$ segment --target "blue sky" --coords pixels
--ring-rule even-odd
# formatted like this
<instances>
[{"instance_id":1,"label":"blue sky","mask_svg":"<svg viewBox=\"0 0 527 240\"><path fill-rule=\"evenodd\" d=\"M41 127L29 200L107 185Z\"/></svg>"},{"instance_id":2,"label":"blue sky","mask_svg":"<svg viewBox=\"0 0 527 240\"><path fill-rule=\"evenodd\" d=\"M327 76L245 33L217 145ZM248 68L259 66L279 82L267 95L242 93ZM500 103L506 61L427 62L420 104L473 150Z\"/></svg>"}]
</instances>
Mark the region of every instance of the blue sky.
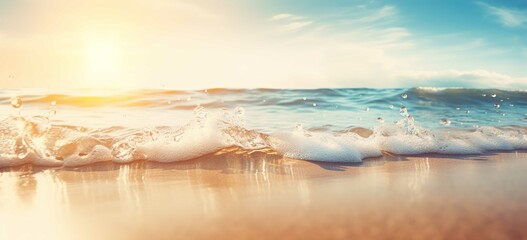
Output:
<instances>
[{"instance_id":1,"label":"blue sky","mask_svg":"<svg viewBox=\"0 0 527 240\"><path fill-rule=\"evenodd\" d=\"M122 0L73 2L63 0L47 1L0 1L0 77L1 87L152 87L188 88L233 87L314 88L321 87L409 87L414 86L527 88L527 1L420 1L416 0L396 1L325 1L319 0L221 1L204 0L156 1L126 1Z\"/></svg>"}]
</instances>

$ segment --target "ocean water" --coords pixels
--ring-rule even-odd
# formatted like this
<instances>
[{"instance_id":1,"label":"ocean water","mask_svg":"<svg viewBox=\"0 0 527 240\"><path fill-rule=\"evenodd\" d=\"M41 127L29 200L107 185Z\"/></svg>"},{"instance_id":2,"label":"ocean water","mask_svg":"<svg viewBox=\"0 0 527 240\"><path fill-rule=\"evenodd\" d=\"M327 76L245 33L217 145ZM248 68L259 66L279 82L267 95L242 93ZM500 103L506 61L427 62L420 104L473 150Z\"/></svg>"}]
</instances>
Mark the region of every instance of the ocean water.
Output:
<instances>
[{"instance_id":1,"label":"ocean water","mask_svg":"<svg viewBox=\"0 0 527 240\"><path fill-rule=\"evenodd\" d=\"M515 91L494 89L438 88L421 88L403 89L211 89L195 91L166 90L104 91L89 90L57 91L38 89L0 89L0 167L28 164L47 166L76 166L105 161L124 163L139 160L166 162L184 161L228 149L236 149L239 154L255 151L312 161L359 162L366 158L390 154L412 155L429 153L448 154L482 154L488 152L527 149L527 91Z\"/></svg>"}]
</instances>

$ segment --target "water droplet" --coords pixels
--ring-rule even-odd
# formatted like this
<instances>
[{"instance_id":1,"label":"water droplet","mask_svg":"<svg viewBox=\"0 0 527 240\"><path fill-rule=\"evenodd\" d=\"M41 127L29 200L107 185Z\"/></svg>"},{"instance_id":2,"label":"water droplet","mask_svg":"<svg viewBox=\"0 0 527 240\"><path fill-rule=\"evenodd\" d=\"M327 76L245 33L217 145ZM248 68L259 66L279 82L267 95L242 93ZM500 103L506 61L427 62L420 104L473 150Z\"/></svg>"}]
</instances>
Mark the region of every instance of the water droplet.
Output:
<instances>
[{"instance_id":1,"label":"water droplet","mask_svg":"<svg viewBox=\"0 0 527 240\"><path fill-rule=\"evenodd\" d=\"M494 93L492 93L491 96L493 98L495 98L497 95Z\"/></svg>"},{"instance_id":2,"label":"water droplet","mask_svg":"<svg viewBox=\"0 0 527 240\"><path fill-rule=\"evenodd\" d=\"M403 107L400 107L400 115L404 117L408 117L409 116L408 111L408 110L405 106L401 106Z\"/></svg>"},{"instance_id":3,"label":"water droplet","mask_svg":"<svg viewBox=\"0 0 527 240\"><path fill-rule=\"evenodd\" d=\"M482 94L483 97L486 97L488 95L486 94Z\"/></svg>"},{"instance_id":4,"label":"water droplet","mask_svg":"<svg viewBox=\"0 0 527 240\"><path fill-rule=\"evenodd\" d=\"M48 118L50 118L52 116L56 115L56 110L53 110L53 109L49 111Z\"/></svg>"},{"instance_id":5,"label":"water droplet","mask_svg":"<svg viewBox=\"0 0 527 240\"><path fill-rule=\"evenodd\" d=\"M514 104L511 104L508 106L513 107L514 107Z\"/></svg>"},{"instance_id":6,"label":"water droplet","mask_svg":"<svg viewBox=\"0 0 527 240\"><path fill-rule=\"evenodd\" d=\"M500 108L500 104L494 104L495 109L496 108Z\"/></svg>"},{"instance_id":7,"label":"water droplet","mask_svg":"<svg viewBox=\"0 0 527 240\"><path fill-rule=\"evenodd\" d=\"M394 105L390 105L389 107L390 109L394 109Z\"/></svg>"},{"instance_id":8,"label":"water droplet","mask_svg":"<svg viewBox=\"0 0 527 240\"><path fill-rule=\"evenodd\" d=\"M364 109L365 111L369 111L370 110L369 107L365 107Z\"/></svg>"},{"instance_id":9,"label":"water droplet","mask_svg":"<svg viewBox=\"0 0 527 240\"><path fill-rule=\"evenodd\" d=\"M303 97L303 100L306 101L308 99L305 97Z\"/></svg>"},{"instance_id":10,"label":"water droplet","mask_svg":"<svg viewBox=\"0 0 527 240\"><path fill-rule=\"evenodd\" d=\"M191 101L192 99L193 98L189 97L185 100L187 101Z\"/></svg>"},{"instance_id":11,"label":"water droplet","mask_svg":"<svg viewBox=\"0 0 527 240\"><path fill-rule=\"evenodd\" d=\"M377 120L379 123L384 123L384 119L382 117L378 117Z\"/></svg>"},{"instance_id":12,"label":"water droplet","mask_svg":"<svg viewBox=\"0 0 527 240\"><path fill-rule=\"evenodd\" d=\"M461 109L458 107L455 109L458 111Z\"/></svg>"},{"instance_id":13,"label":"water droplet","mask_svg":"<svg viewBox=\"0 0 527 240\"><path fill-rule=\"evenodd\" d=\"M475 128L479 128L479 125L475 124L471 127Z\"/></svg>"},{"instance_id":14,"label":"water droplet","mask_svg":"<svg viewBox=\"0 0 527 240\"><path fill-rule=\"evenodd\" d=\"M262 102L265 103L266 101L266 99L263 99Z\"/></svg>"},{"instance_id":15,"label":"water droplet","mask_svg":"<svg viewBox=\"0 0 527 240\"><path fill-rule=\"evenodd\" d=\"M501 116L506 116L506 114L504 113L502 113Z\"/></svg>"},{"instance_id":16,"label":"water droplet","mask_svg":"<svg viewBox=\"0 0 527 240\"><path fill-rule=\"evenodd\" d=\"M56 106L57 102L55 101L51 101L50 105L52 106Z\"/></svg>"},{"instance_id":17,"label":"water droplet","mask_svg":"<svg viewBox=\"0 0 527 240\"><path fill-rule=\"evenodd\" d=\"M313 103L313 107L316 107L318 105L315 103Z\"/></svg>"},{"instance_id":18,"label":"water droplet","mask_svg":"<svg viewBox=\"0 0 527 240\"><path fill-rule=\"evenodd\" d=\"M465 111L466 114L470 114L470 111L468 110Z\"/></svg>"},{"instance_id":19,"label":"water droplet","mask_svg":"<svg viewBox=\"0 0 527 240\"><path fill-rule=\"evenodd\" d=\"M170 101L167 101L168 106L169 105L172 104L172 101L168 100Z\"/></svg>"},{"instance_id":20,"label":"water droplet","mask_svg":"<svg viewBox=\"0 0 527 240\"><path fill-rule=\"evenodd\" d=\"M451 121L447 118L443 118L442 120L441 118L441 124L446 125L444 126L448 126L451 125Z\"/></svg>"},{"instance_id":21,"label":"water droplet","mask_svg":"<svg viewBox=\"0 0 527 240\"><path fill-rule=\"evenodd\" d=\"M22 105L22 99L19 97L18 96L14 96L11 100L11 106L16 109L20 108Z\"/></svg>"},{"instance_id":22,"label":"water droplet","mask_svg":"<svg viewBox=\"0 0 527 240\"><path fill-rule=\"evenodd\" d=\"M404 93L400 96L404 99L407 99L408 97L409 96L405 93Z\"/></svg>"}]
</instances>

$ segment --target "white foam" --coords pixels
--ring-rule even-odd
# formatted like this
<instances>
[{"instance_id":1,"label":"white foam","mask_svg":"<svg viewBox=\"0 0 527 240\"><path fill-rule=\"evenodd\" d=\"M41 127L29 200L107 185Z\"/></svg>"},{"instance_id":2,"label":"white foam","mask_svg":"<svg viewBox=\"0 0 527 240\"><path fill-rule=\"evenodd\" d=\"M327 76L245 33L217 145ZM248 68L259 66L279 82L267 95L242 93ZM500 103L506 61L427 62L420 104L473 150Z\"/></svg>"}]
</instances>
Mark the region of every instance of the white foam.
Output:
<instances>
[{"instance_id":1,"label":"white foam","mask_svg":"<svg viewBox=\"0 0 527 240\"><path fill-rule=\"evenodd\" d=\"M381 156L381 152L376 146L373 139L363 138L354 133L342 135L335 135L327 133L308 133L302 130L297 130L291 133L286 132L274 134L270 144L272 148L286 157L299 159L319 161L330 162L361 162L363 158Z\"/></svg>"},{"instance_id":2,"label":"white foam","mask_svg":"<svg viewBox=\"0 0 527 240\"><path fill-rule=\"evenodd\" d=\"M85 155L73 154L65 158L63 164L65 166L78 166L90 164L98 162L109 161L113 160L114 158L111 153L110 149L104 146L100 145L96 145L91 148L91 150Z\"/></svg>"},{"instance_id":3,"label":"white foam","mask_svg":"<svg viewBox=\"0 0 527 240\"><path fill-rule=\"evenodd\" d=\"M311 132L299 127L292 131L278 132L268 135L244 128L240 121L231 115L220 114L206 117L200 113L201 117L180 128L172 128L159 132L153 130L142 133L130 133L123 137L118 137L101 134L85 133L58 127L39 131L39 134L24 134L26 127L19 119L11 119L1 122L1 138L0 167L19 165L28 163L47 166L77 166L106 161L124 163L136 160L144 160L162 162L174 162L194 159L228 147L235 146L246 149L270 148L286 157L306 160L332 162L360 162L365 158L381 156L383 152L408 155L431 153L446 154L479 154L489 151L527 149L526 129L519 127L502 128L490 127L481 127L473 130L447 129L429 130L416 125L410 117L395 124L381 124L373 129L373 134L367 137L362 137L355 133ZM28 150L28 154L16 154L16 149L20 149L21 144Z\"/></svg>"},{"instance_id":4,"label":"white foam","mask_svg":"<svg viewBox=\"0 0 527 240\"><path fill-rule=\"evenodd\" d=\"M405 154L410 155L428 153L453 154L480 154L489 151L527 149L527 142L525 138L525 133L518 130L502 130L492 127L484 127L473 131L449 129L432 131L427 131L423 134L403 134L399 132L391 136L377 136L381 150L399 154Z\"/></svg>"},{"instance_id":5,"label":"white foam","mask_svg":"<svg viewBox=\"0 0 527 240\"><path fill-rule=\"evenodd\" d=\"M417 90L419 90L433 92L438 92L447 90L452 89L465 89L467 88L459 87L416 87Z\"/></svg>"},{"instance_id":6,"label":"white foam","mask_svg":"<svg viewBox=\"0 0 527 240\"><path fill-rule=\"evenodd\" d=\"M162 137L145 143L138 144L136 150L137 155L142 156L147 160L161 162L173 162L193 159L208 154L213 153L230 145L226 142L216 119L211 119L202 124L195 122L185 128L185 132L183 134L177 141L172 138L166 138Z\"/></svg>"}]
</instances>

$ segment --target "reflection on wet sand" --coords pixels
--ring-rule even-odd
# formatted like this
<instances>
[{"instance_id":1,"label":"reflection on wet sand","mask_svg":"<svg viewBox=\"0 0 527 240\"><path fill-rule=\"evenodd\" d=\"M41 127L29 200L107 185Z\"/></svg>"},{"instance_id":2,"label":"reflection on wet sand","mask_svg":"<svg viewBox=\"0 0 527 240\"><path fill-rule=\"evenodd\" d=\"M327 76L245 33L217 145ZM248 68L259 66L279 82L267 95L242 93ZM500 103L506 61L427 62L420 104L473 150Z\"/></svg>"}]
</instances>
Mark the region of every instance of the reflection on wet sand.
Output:
<instances>
[{"instance_id":1,"label":"reflection on wet sand","mask_svg":"<svg viewBox=\"0 0 527 240\"><path fill-rule=\"evenodd\" d=\"M32 174L24 172L0 172L0 206L1 211L0 218L0 239L34 239L43 238L35 236L46 236L46 239L61 238L63 216L68 215L69 205L69 195L65 183L58 178L50 169L37 174Z\"/></svg>"},{"instance_id":2,"label":"reflection on wet sand","mask_svg":"<svg viewBox=\"0 0 527 240\"><path fill-rule=\"evenodd\" d=\"M98 239L185 238L274 238L288 236L292 238L347 238L355 236L367 238L405 238L409 236L438 239L446 232L452 239L485 234L508 237L527 237L525 232L512 230L520 224L527 223L525 204L527 196L522 190L527 185L523 173L527 168L527 154L521 152L493 154L477 158L429 156L415 157L387 156L367 160L360 164L345 164L312 162L289 159L264 152L238 152L234 149L190 161L166 164L140 161L127 164L102 163L75 168L46 169L28 165L0 170L0 239Z\"/></svg>"},{"instance_id":3,"label":"reflection on wet sand","mask_svg":"<svg viewBox=\"0 0 527 240\"><path fill-rule=\"evenodd\" d=\"M408 186L413 190L413 194L411 196L414 198L421 198L422 196L421 190L424 187L430 174L430 168L429 159L428 157L424 157L415 160L414 165L415 172L414 173L414 178L409 182ZM411 199L415 201L419 199Z\"/></svg>"}]
</instances>

